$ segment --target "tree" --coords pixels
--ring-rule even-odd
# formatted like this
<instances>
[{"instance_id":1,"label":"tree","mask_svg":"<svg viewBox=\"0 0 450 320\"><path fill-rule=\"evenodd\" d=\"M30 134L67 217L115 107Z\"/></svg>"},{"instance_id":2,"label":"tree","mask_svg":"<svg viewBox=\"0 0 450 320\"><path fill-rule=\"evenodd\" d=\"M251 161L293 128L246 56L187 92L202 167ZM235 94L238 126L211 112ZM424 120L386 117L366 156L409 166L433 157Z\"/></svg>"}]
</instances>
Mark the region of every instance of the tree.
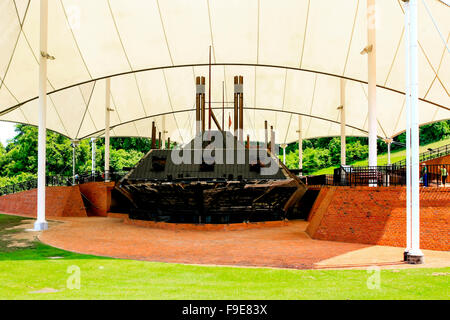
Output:
<instances>
[{"instance_id":1,"label":"tree","mask_svg":"<svg viewBox=\"0 0 450 320\"><path fill-rule=\"evenodd\" d=\"M16 124L16 136L4 147L0 142L0 186L10 183L17 183L35 177L37 173L37 144L38 132L36 127L20 124ZM303 168L305 174L333 165L340 165L340 137L322 138L303 140ZM151 139L131 137L129 138L111 138L110 164L114 171L119 171L126 167L133 167L151 148ZM47 174L72 176L72 154L73 150L69 139L51 131L47 131ZM450 120L446 120L420 127L420 144L426 144L450 137ZM368 137L347 137L346 160L348 164L368 157ZM91 172L91 149L90 140L86 139L81 141L76 149L76 173ZM298 141L287 146L286 151L286 163L289 168L298 168ZM96 169L100 173L104 168L104 139L97 139L96 144L97 150ZM378 152L385 152L387 148L386 144L379 140L377 144ZM393 140L404 144L407 136L403 132ZM390 149L394 150L404 148L394 144Z\"/></svg>"},{"instance_id":2,"label":"tree","mask_svg":"<svg viewBox=\"0 0 450 320\"><path fill-rule=\"evenodd\" d=\"M36 127L20 124L16 125L16 135L8 144L5 149L0 143L0 177L26 177L37 175L37 147L38 131ZM72 160L73 150L71 141L66 137L47 130L46 167L48 176L57 175L72 176ZM112 138L110 150L111 164L113 170L118 171L126 167L134 166L151 147L151 143L150 139L142 138ZM76 148L76 172L79 173L91 172L91 147L90 140L86 139L81 141ZM96 143L97 148L96 171L103 171L104 165L104 139L99 139ZM22 179L8 179L14 183Z\"/></svg>"}]
</instances>

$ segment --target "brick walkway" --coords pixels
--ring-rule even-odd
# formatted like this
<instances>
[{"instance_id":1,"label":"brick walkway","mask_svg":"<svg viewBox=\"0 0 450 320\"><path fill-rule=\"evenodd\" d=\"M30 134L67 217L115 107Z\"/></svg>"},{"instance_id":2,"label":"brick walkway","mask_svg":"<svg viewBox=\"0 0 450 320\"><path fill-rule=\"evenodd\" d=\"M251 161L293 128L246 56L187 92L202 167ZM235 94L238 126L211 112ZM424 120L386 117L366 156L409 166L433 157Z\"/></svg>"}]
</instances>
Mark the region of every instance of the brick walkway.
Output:
<instances>
[{"instance_id":1,"label":"brick walkway","mask_svg":"<svg viewBox=\"0 0 450 320\"><path fill-rule=\"evenodd\" d=\"M62 218L65 222L41 234L40 239L50 245L76 252L121 258L176 263L273 267L305 269L313 268L315 263L355 250L367 247L367 245L311 240L304 231L307 223L303 222L290 222L288 226L236 231L213 231L169 230L148 228L124 224L119 218L97 218Z\"/></svg>"},{"instance_id":2,"label":"brick walkway","mask_svg":"<svg viewBox=\"0 0 450 320\"><path fill-rule=\"evenodd\" d=\"M304 269L317 269L364 268L375 265L384 268L444 267L450 265L450 252L424 250L426 257L426 265L405 265L401 260L403 248L374 246L361 244L313 240L304 232L308 222L300 221L290 221L287 226L231 231L171 230L136 226L124 224L120 218L90 217L92 218L57 218L65 223L55 225L40 235L41 240L50 245L75 252L120 258L162 262L196 264L249 266Z\"/></svg>"}]
</instances>

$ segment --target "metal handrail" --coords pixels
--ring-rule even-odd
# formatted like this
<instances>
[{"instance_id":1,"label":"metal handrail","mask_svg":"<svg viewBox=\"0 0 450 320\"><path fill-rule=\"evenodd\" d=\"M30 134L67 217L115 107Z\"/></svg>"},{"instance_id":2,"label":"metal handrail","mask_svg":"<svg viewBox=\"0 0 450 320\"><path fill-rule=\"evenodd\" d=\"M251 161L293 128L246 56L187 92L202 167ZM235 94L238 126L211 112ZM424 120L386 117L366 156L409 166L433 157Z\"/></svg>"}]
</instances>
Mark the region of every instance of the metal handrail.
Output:
<instances>
[{"instance_id":1,"label":"metal handrail","mask_svg":"<svg viewBox=\"0 0 450 320\"><path fill-rule=\"evenodd\" d=\"M419 161L421 162L430 160L445 156L450 154L450 144L448 144L435 149L433 149L419 154ZM393 164L393 165L398 166L406 166L406 159L403 159Z\"/></svg>"},{"instance_id":2,"label":"metal handrail","mask_svg":"<svg viewBox=\"0 0 450 320\"><path fill-rule=\"evenodd\" d=\"M37 178L33 178L25 181L1 187L0 188L0 196L5 195L11 194L19 192L31 190L37 188ZM72 186L73 177L71 176L46 176L46 186ZM88 172L76 176L75 184L80 184L97 181L99 182L104 181L104 173L96 173ZM121 179L127 172L123 171L118 171L120 172L115 172L110 175L110 180L115 182Z\"/></svg>"},{"instance_id":3,"label":"metal handrail","mask_svg":"<svg viewBox=\"0 0 450 320\"><path fill-rule=\"evenodd\" d=\"M336 168L333 175L329 175L307 176L308 185L329 186L366 186L370 185L383 186L402 186L406 185L406 166L394 165L388 166L365 166L361 167L355 166L341 166L340 168ZM441 172L442 167L446 168L448 173L450 170L450 164L437 164L435 165L427 165L427 174L425 175L423 170L424 166L420 165L420 183L424 186L441 186L444 181Z\"/></svg>"},{"instance_id":4,"label":"metal handrail","mask_svg":"<svg viewBox=\"0 0 450 320\"><path fill-rule=\"evenodd\" d=\"M29 190L37 188L37 178L33 178L25 181L5 186L0 187L0 196ZM71 185L70 177L58 176L46 176L46 186L66 186Z\"/></svg>"}]
</instances>

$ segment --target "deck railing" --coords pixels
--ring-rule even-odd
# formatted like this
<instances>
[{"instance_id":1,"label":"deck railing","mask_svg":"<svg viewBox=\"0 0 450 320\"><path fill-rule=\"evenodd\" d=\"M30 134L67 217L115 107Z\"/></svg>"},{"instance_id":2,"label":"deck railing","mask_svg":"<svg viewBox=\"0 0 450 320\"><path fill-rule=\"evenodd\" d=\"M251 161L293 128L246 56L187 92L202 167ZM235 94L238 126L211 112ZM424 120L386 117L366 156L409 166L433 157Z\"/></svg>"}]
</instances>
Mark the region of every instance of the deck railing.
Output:
<instances>
[{"instance_id":1,"label":"deck railing","mask_svg":"<svg viewBox=\"0 0 450 320\"><path fill-rule=\"evenodd\" d=\"M306 177L308 186L385 186L406 186L406 166L401 166L391 165L389 166L378 166L374 167L366 166L362 167L346 166L342 166L334 170L334 174L311 176ZM423 186L443 186L442 168L445 167L447 172L450 172L450 164L441 164L439 165L427 165L426 176L424 173L424 166L420 165L420 179L419 183ZM448 184L450 187L450 181L446 181Z\"/></svg>"},{"instance_id":2,"label":"deck railing","mask_svg":"<svg viewBox=\"0 0 450 320\"><path fill-rule=\"evenodd\" d=\"M419 161L422 162L432 160L441 157L443 157L450 154L450 144L446 144L448 145L445 145L435 149L431 149L425 152L419 154ZM392 165L396 166L406 166L406 159L397 162Z\"/></svg>"},{"instance_id":3,"label":"deck railing","mask_svg":"<svg viewBox=\"0 0 450 320\"><path fill-rule=\"evenodd\" d=\"M37 179L33 178L22 182L1 187L0 188L0 196L18 192L25 191L37 188ZM71 177L57 176L46 176L46 186L71 186Z\"/></svg>"},{"instance_id":4,"label":"deck railing","mask_svg":"<svg viewBox=\"0 0 450 320\"><path fill-rule=\"evenodd\" d=\"M72 176L46 176L46 186L70 186L74 184L81 184L95 181L100 182L104 181L104 173L94 173L89 172L75 176L75 180ZM0 196L34 189L37 188L37 179L33 178L25 181L1 187L0 188ZM116 182L120 180L127 172L123 171L119 171L110 174L110 181Z\"/></svg>"}]
</instances>

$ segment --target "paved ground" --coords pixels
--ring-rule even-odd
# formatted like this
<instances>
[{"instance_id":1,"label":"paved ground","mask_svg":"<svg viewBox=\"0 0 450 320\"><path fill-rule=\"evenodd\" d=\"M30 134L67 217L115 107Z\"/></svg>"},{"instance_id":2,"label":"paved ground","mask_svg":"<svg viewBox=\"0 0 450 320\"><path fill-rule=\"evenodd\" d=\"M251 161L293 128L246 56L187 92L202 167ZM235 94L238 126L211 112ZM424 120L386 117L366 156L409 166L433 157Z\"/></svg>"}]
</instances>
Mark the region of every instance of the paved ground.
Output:
<instances>
[{"instance_id":1,"label":"paved ground","mask_svg":"<svg viewBox=\"0 0 450 320\"><path fill-rule=\"evenodd\" d=\"M40 238L43 242L56 247L76 252L121 258L163 262L197 264L250 266L305 269L318 268L364 268L375 265L385 268L412 267L401 262L403 248L373 246L358 244L313 240L304 232L308 222L300 221L292 221L287 226L235 231L212 231L168 230L142 227L124 224L120 218L92 218L61 218L65 223L59 224L40 234ZM420 267L439 267L450 266L450 253L431 251L426 253L426 263Z\"/></svg>"}]
</instances>

